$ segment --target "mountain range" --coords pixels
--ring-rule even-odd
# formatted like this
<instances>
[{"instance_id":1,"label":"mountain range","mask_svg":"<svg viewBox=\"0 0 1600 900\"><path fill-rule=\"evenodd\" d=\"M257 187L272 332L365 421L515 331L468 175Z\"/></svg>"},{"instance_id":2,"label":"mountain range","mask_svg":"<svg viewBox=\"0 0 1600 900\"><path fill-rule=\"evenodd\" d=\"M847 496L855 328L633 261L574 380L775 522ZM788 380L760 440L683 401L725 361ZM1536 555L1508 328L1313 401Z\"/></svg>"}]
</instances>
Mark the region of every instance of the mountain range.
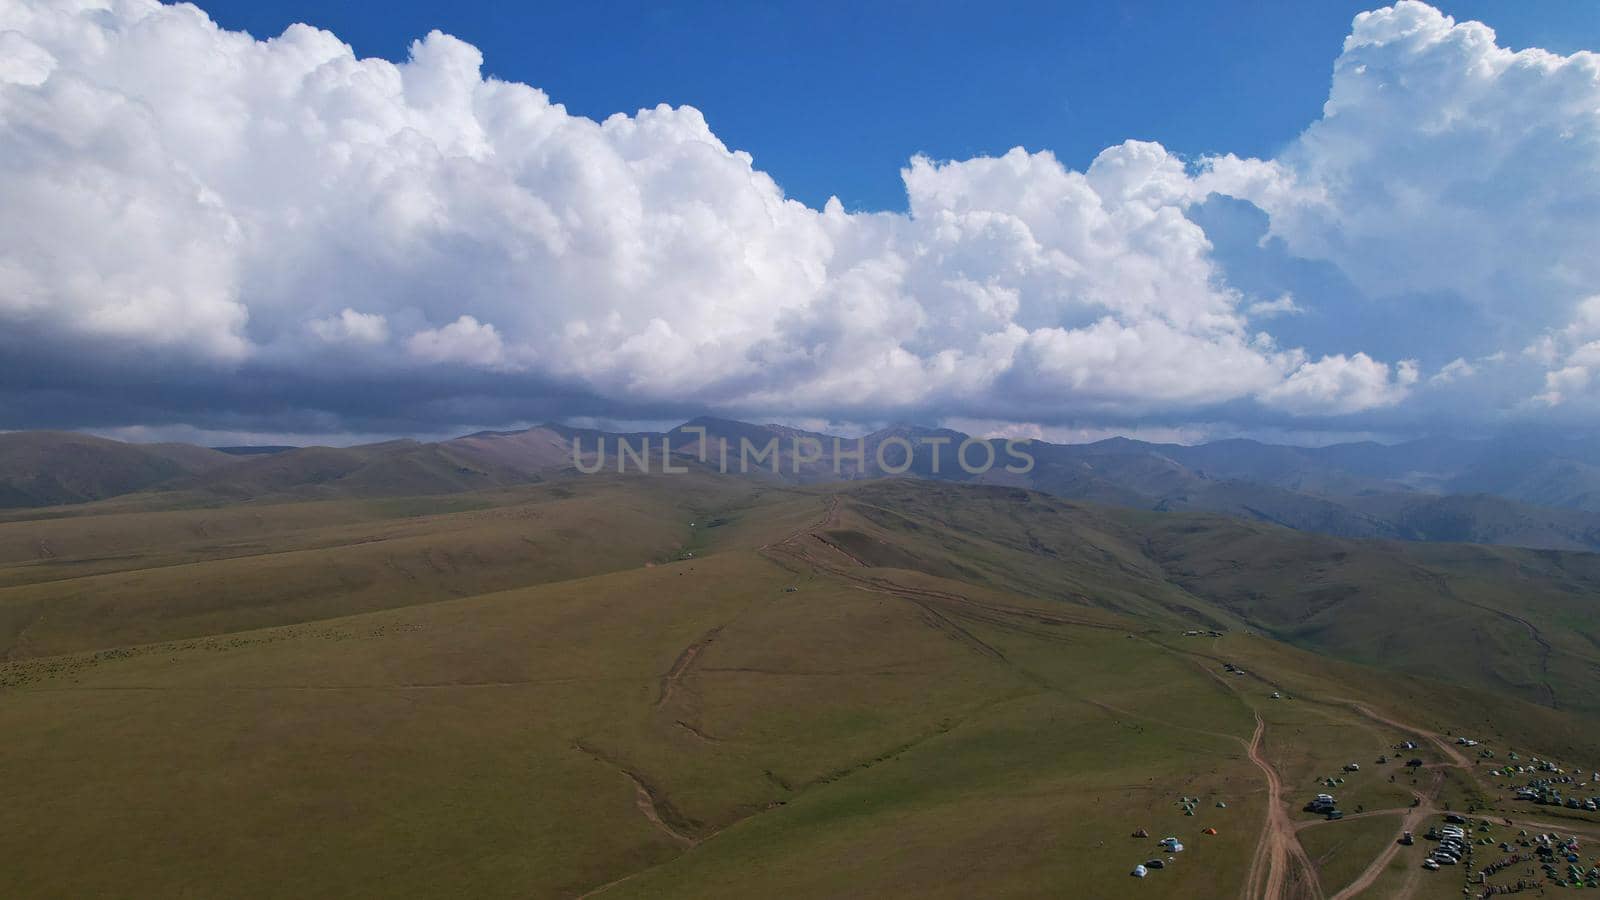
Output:
<instances>
[{"instance_id":1,"label":"mountain range","mask_svg":"<svg viewBox=\"0 0 1600 900\"><path fill-rule=\"evenodd\" d=\"M1479 440L1431 438L1391 445L1369 442L1303 448L1238 439L1189 446L1116 438L1085 444L1026 443L1031 469L1019 473L1019 460L997 445L992 465L980 447L966 454L976 473L964 470L960 453L968 435L952 430L899 425L856 438L702 416L666 432L615 433L550 424L517 431L484 431L440 442L394 441L350 447L203 447L181 444L132 444L75 433L31 432L0 434L0 508L55 506L121 497L145 505L183 506L246 498L298 499L429 495L511 486L576 475L574 444L585 469L617 470L620 445L631 451L621 462L628 471L663 468L663 445L671 445L671 466L722 470L721 446L728 447L727 470L744 476L807 484L889 476L1027 487L1071 499L1156 511L1204 511L1344 537L1481 543L1564 550L1600 550L1600 451L1587 442L1530 434ZM752 449L740 465L741 441ZM775 441L773 456L759 453Z\"/></svg>"}]
</instances>

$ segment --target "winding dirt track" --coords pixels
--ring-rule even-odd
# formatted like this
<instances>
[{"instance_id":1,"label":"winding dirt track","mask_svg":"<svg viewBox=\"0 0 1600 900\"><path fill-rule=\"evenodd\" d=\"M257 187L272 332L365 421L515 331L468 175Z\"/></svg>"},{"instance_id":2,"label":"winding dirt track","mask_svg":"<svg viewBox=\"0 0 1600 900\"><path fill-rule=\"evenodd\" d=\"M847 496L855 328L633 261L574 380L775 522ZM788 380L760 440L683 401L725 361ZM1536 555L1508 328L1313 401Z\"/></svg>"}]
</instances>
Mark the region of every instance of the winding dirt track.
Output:
<instances>
[{"instance_id":1,"label":"winding dirt track","mask_svg":"<svg viewBox=\"0 0 1600 900\"><path fill-rule=\"evenodd\" d=\"M1470 769L1471 763L1467 756L1445 737L1434 732L1392 719L1376 712L1366 705L1357 701L1340 700L1360 715L1373 721L1390 726L1401 731L1425 738L1435 745L1443 754L1451 760L1450 767Z\"/></svg>"},{"instance_id":2,"label":"winding dirt track","mask_svg":"<svg viewBox=\"0 0 1600 900\"><path fill-rule=\"evenodd\" d=\"M1267 806L1261 831L1242 887L1241 898L1262 897L1266 892L1263 882L1274 868L1281 868L1281 864L1271 857L1280 844L1271 839L1275 816L1281 805L1281 785L1276 773L1260 754L1260 745L1266 723L1256 713L1254 731L1247 747L1249 758L1266 776L1268 787Z\"/></svg>"},{"instance_id":3,"label":"winding dirt track","mask_svg":"<svg viewBox=\"0 0 1600 900\"><path fill-rule=\"evenodd\" d=\"M1293 895L1321 898L1323 894L1315 867L1299 841L1295 826L1288 816L1279 775L1261 752L1266 725L1259 713L1255 713L1256 726L1248 745L1248 758L1263 772L1268 788L1267 808L1262 831L1249 869L1245 878L1243 896L1277 900ZM1298 870L1301 876L1291 885L1290 870Z\"/></svg>"}]
</instances>

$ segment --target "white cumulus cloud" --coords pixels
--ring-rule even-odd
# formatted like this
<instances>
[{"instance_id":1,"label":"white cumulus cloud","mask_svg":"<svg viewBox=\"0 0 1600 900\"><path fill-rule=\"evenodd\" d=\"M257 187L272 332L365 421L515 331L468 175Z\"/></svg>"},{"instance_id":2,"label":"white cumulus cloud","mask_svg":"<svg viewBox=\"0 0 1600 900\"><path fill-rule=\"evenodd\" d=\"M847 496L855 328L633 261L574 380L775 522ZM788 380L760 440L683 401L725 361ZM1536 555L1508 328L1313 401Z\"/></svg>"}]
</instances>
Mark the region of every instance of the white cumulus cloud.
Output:
<instances>
[{"instance_id":1,"label":"white cumulus cloud","mask_svg":"<svg viewBox=\"0 0 1600 900\"><path fill-rule=\"evenodd\" d=\"M1296 413L1350 413L1395 405L1405 399L1420 377L1415 361L1401 361L1392 368L1359 352L1351 356L1340 354L1327 356L1299 367L1283 382L1264 391L1260 397L1264 403Z\"/></svg>"},{"instance_id":2,"label":"white cumulus cloud","mask_svg":"<svg viewBox=\"0 0 1600 900\"><path fill-rule=\"evenodd\" d=\"M1535 48L1515 52L1499 45L1492 29L1479 22L1458 22L1422 2L1406 0L1356 17L1334 69L1331 91L1320 117L1276 161L1213 159L1206 186L1250 200L1269 212L1271 233L1299 255L1332 261L1371 298L1446 292L1512 329L1524 323L1551 321L1600 280L1600 143L1600 56L1586 51L1564 56Z\"/></svg>"},{"instance_id":3,"label":"white cumulus cloud","mask_svg":"<svg viewBox=\"0 0 1600 900\"><path fill-rule=\"evenodd\" d=\"M406 347L413 356L430 363L452 363L491 368L499 366L504 361L504 345L498 332L492 324L481 323L472 316L463 315L454 322L437 329L426 329L409 336Z\"/></svg>"},{"instance_id":4,"label":"white cumulus cloud","mask_svg":"<svg viewBox=\"0 0 1600 900\"><path fill-rule=\"evenodd\" d=\"M333 34L298 24L265 42L219 28L195 7L142 0L0 0L0 334L39 353L116 346L159 358L174 378L242 367L301 373L335 354L343 372L378 382L469 369L507 395L560 383L606 404L688 403L785 415L871 418L904 410L1031 421L1086 414L1187 413L1233 403L1275 415L1343 415L1401 404L1418 384L1414 362L1382 363L1355 347L1314 360L1249 323L1302 311L1293 297L1252 298L1231 287L1190 207L1216 189L1257 202L1294 252L1334 260L1368 291L1454 289L1487 304L1508 289L1550 291L1600 279L1586 248L1594 243L1595 60L1500 50L1483 27L1457 25L1423 5L1405 4L1357 19L1323 117L1278 161L1220 158L1196 168L1156 143L1131 141L1108 148L1081 172L1040 151L950 162L914 157L903 171L908 213L847 213L836 200L817 211L788 198L748 154L726 146L695 108L663 106L596 121L571 115L537 88L483 77L478 49L437 31L413 43L404 63L359 58ZM1576 190L1545 178L1546 171L1580 176Z\"/></svg>"}]
</instances>

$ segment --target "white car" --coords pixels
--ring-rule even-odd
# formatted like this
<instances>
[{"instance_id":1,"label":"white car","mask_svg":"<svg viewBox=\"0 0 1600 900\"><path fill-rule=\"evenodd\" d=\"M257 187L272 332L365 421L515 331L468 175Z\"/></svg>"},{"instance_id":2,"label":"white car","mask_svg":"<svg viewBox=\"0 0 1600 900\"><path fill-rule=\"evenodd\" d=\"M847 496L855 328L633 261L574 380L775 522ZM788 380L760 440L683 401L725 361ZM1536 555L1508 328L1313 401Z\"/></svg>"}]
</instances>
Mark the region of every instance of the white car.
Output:
<instances>
[{"instance_id":1,"label":"white car","mask_svg":"<svg viewBox=\"0 0 1600 900\"><path fill-rule=\"evenodd\" d=\"M1429 870L1437 870L1440 868L1439 863L1431 858L1423 860L1422 867Z\"/></svg>"}]
</instances>

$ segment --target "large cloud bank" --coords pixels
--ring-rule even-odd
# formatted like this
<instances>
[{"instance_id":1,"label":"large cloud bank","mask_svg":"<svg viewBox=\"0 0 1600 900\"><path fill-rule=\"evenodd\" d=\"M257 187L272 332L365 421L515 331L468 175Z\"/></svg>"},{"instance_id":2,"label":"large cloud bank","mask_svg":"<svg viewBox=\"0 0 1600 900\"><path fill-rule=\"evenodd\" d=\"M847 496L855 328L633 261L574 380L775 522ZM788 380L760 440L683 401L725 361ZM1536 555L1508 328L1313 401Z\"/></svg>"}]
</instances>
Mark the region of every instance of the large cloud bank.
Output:
<instances>
[{"instance_id":1,"label":"large cloud bank","mask_svg":"<svg viewBox=\"0 0 1600 900\"><path fill-rule=\"evenodd\" d=\"M219 29L198 9L139 0L0 0L0 354L0 393L18 419L72 406L96 425L142 420L333 423L367 415L397 428L508 421L565 413L708 408L738 414L856 418L977 416L1012 421L1223 416L1326 420L1403 407L1435 384L1471 382L1472 364L1426 379L1410 359L1375 360L1360 347L1317 357L1273 339L1268 319L1295 309L1293 298L1246 296L1233 289L1188 209L1215 191L1248 199L1270 214L1272 232L1298 254L1333 261L1374 296L1398 288L1445 290L1540 325L1551 377L1600 360L1568 321L1597 289L1600 81L1594 56L1502 51L1490 32L1409 3L1357 19L1324 114L1281 159L1185 162L1154 143L1111 146L1081 173L1041 151L944 163L914 157L904 171L909 213L848 213L835 200L819 211L789 199L747 154L725 147L693 107L660 107L596 122L571 115L534 87L483 78L476 48L436 32L414 43L406 63L358 58L332 34L299 25L266 42ZM1582 395L1588 381L1569 374L1527 402L1548 407Z\"/></svg>"},{"instance_id":2,"label":"large cloud bank","mask_svg":"<svg viewBox=\"0 0 1600 900\"><path fill-rule=\"evenodd\" d=\"M1476 366L1458 359L1431 380L1439 385L1502 368L1510 354L1544 371L1545 390L1522 398L1521 408L1596 399L1586 386L1600 384L1600 183L1600 55L1587 51L1564 56L1534 48L1515 52L1498 45L1494 31L1479 22L1458 23L1422 3L1404 2L1357 16L1337 63L1323 116L1275 161L1224 159L1209 161L1222 190L1250 200L1270 214L1272 234L1301 256L1331 261L1369 297L1384 299L1431 293L1451 299L1457 315L1478 321L1504 344Z\"/></svg>"}]
</instances>

